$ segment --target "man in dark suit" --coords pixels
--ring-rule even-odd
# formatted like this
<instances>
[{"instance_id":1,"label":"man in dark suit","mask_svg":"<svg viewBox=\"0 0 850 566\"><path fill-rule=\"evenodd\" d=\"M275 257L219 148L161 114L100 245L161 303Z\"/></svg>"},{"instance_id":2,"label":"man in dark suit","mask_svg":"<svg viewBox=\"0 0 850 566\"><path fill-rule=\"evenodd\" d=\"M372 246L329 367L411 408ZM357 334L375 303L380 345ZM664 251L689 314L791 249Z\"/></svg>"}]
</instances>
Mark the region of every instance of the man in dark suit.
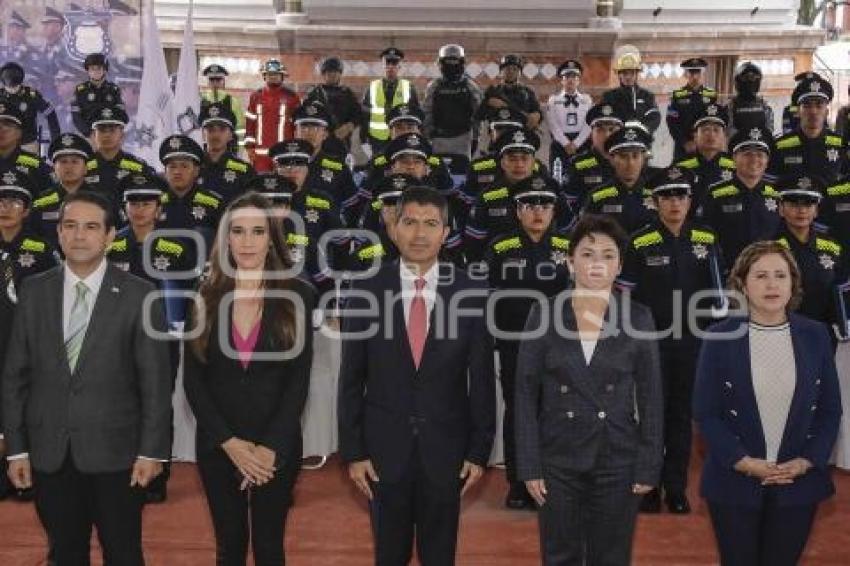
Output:
<instances>
[{"instance_id":1,"label":"man in dark suit","mask_svg":"<svg viewBox=\"0 0 850 566\"><path fill-rule=\"evenodd\" d=\"M141 512L145 486L159 473L170 452L171 387L167 344L155 339L154 332L165 332L163 308L154 302L147 318L143 313L145 296L155 287L108 264L104 255L115 234L111 203L98 194L82 192L68 196L59 212L59 240L66 259L65 265L26 279L20 294L2 382L3 428L7 445L10 480L20 490L36 485L36 507L51 544L51 555L57 564L89 565L91 526L96 525L106 564L136 566L144 564L141 542Z\"/></svg>"},{"instance_id":2,"label":"man in dark suit","mask_svg":"<svg viewBox=\"0 0 850 566\"><path fill-rule=\"evenodd\" d=\"M495 390L492 341L485 325L486 287L438 262L438 253L449 232L447 202L432 188L409 187L399 199L394 238L402 259L382 267L373 278L363 281L350 296L344 321L339 403L340 451L354 483L370 500L377 565L408 565L415 534L418 560L425 566L454 564L461 496L482 476L490 454L495 430Z\"/></svg>"}]
</instances>

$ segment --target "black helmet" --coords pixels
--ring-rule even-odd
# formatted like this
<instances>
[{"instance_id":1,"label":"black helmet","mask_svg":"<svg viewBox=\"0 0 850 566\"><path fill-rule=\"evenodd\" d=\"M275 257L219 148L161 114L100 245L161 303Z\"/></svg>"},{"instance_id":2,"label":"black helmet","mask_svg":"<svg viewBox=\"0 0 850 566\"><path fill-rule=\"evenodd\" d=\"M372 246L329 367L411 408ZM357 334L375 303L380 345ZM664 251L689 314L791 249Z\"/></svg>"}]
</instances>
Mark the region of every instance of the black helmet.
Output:
<instances>
[{"instance_id":1,"label":"black helmet","mask_svg":"<svg viewBox=\"0 0 850 566\"><path fill-rule=\"evenodd\" d=\"M6 62L0 69L0 80L6 87L16 87L23 83L25 72L22 66L15 62Z\"/></svg>"},{"instance_id":2,"label":"black helmet","mask_svg":"<svg viewBox=\"0 0 850 566\"><path fill-rule=\"evenodd\" d=\"M755 64L751 62L746 62L738 68L734 78L736 91L740 94L746 96L754 96L760 90L760 86L763 75L761 69Z\"/></svg>"},{"instance_id":3,"label":"black helmet","mask_svg":"<svg viewBox=\"0 0 850 566\"><path fill-rule=\"evenodd\" d=\"M442 76L447 80L452 81L459 81L463 76L465 68L465 52L463 46L456 44L448 44L441 47L438 53L438 62Z\"/></svg>"},{"instance_id":4,"label":"black helmet","mask_svg":"<svg viewBox=\"0 0 850 566\"><path fill-rule=\"evenodd\" d=\"M327 72L343 72L343 62L339 57L335 56L331 56L323 60L320 65L320 72L323 74Z\"/></svg>"},{"instance_id":5,"label":"black helmet","mask_svg":"<svg viewBox=\"0 0 850 566\"><path fill-rule=\"evenodd\" d=\"M507 54L501 58L499 65L500 70L508 66L512 65L522 69L524 64L522 57L516 54Z\"/></svg>"},{"instance_id":6,"label":"black helmet","mask_svg":"<svg viewBox=\"0 0 850 566\"><path fill-rule=\"evenodd\" d=\"M465 50L461 45L455 44L443 45L439 50L438 55L438 60L441 61L448 59L456 59L462 62L465 60Z\"/></svg>"},{"instance_id":7,"label":"black helmet","mask_svg":"<svg viewBox=\"0 0 850 566\"><path fill-rule=\"evenodd\" d=\"M84 69L88 70L89 67L94 65L103 67L107 72L109 67L108 61L103 53L92 53L87 55L84 61Z\"/></svg>"}]
</instances>

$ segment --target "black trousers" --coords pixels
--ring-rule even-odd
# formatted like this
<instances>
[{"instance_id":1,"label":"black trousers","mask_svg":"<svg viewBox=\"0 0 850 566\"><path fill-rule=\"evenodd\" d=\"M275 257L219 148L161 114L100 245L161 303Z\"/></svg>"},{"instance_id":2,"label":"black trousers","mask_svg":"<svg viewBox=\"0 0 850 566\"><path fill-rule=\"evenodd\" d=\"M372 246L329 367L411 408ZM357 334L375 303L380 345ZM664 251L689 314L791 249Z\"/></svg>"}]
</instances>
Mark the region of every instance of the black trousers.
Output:
<instances>
[{"instance_id":1,"label":"black trousers","mask_svg":"<svg viewBox=\"0 0 850 566\"><path fill-rule=\"evenodd\" d=\"M662 344L660 352L665 407L664 440L664 460L661 479L661 484L667 492L684 492L687 485L688 471L692 442L692 417L691 404L698 351L696 343L678 341Z\"/></svg>"},{"instance_id":2,"label":"black trousers","mask_svg":"<svg viewBox=\"0 0 850 566\"><path fill-rule=\"evenodd\" d=\"M774 494L768 494L761 509L755 509L732 505L722 505L709 502L709 509L718 545L722 566L793 566L798 564L808 539L818 504L795 506L776 506Z\"/></svg>"},{"instance_id":3,"label":"black trousers","mask_svg":"<svg viewBox=\"0 0 850 566\"><path fill-rule=\"evenodd\" d=\"M255 566L280 566L285 564L284 543L285 522L292 500L292 490L300 468L300 459L295 459L276 472L274 478L265 485L240 491L242 475L221 449L198 451L197 464L212 517L216 541L216 565L221 566L245 566L249 541L252 546Z\"/></svg>"},{"instance_id":4,"label":"black trousers","mask_svg":"<svg viewBox=\"0 0 850 566\"><path fill-rule=\"evenodd\" d=\"M613 467L602 465L588 472L577 472L544 466L543 475L547 490L546 501L539 511L539 523L542 563L547 566L629 566L631 558L632 541L640 498L632 493L633 471L632 465Z\"/></svg>"},{"instance_id":5,"label":"black trousers","mask_svg":"<svg viewBox=\"0 0 850 566\"><path fill-rule=\"evenodd\" d=\"M390 482L381 477L378 483L372 483L373 499L370 504L371 521L375 545L375 565L380 566L406 566L411 562L414 538L416 542L417 557L422 566L450 566L455 563L460 507L461 479L447 484L437 484L429 479L421 462L418 448L413 449L409 463L398 481Z\"/></svg>"},{"instance_id":6,"label":"black trousers","mask_svg":"<svg viewBox=\"0 0 850 566\"><path fill-rule=\"evenodd\" d=\"M144 492L142 488L130 487L130 469L112 473L89 474L78 471L69 453L61 469L54 473L34 472L35 497L36 510L50 542L50 556L55 566L89 566L90 544L92 526L96 527L99 541L103 549L104 563L110 566L140 566L144 564L141 539L142 525L141 521Z\"/></svg>"},{"instance_id":7,"label":"black trousers","mask_svg":"<svg viewBox=\"0 0 850 566\"><path fill-rule=\"evenodd\" d=\"M500 340L498 344L498 348L500 365L499 378L502 390L503 399L505 404L503 422L503 440L504 460L507 481L512 483L517 482L516 461L516 450L514 430L515 426L514 422L515 376L518 356L519 342L514 341Z\"/></svg>"}]
</instances>

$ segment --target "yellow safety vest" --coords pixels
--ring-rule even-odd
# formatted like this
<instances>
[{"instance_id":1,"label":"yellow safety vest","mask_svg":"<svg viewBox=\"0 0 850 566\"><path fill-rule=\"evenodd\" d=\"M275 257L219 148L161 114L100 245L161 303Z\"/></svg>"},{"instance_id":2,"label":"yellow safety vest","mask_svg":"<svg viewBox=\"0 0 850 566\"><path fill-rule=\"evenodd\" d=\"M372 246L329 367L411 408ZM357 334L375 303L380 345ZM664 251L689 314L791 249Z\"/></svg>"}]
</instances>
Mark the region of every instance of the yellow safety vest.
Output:
<instances>
[{"instance_id":1,"label":"yellow safety vest","mask_svg":"<svg viewBox=\"0 0 850 566\"><path fill-rule=\"evenodd\" d=\"M382 78L370 82L370 93L369 97L370 109L369 136L380 141L385 141L389 139L389 128L386 121L387 110ZM391 108L407 103L410 99L410 82L405 79L398 79L398 83L394 93Z\"/></svg>"}]
</instances>

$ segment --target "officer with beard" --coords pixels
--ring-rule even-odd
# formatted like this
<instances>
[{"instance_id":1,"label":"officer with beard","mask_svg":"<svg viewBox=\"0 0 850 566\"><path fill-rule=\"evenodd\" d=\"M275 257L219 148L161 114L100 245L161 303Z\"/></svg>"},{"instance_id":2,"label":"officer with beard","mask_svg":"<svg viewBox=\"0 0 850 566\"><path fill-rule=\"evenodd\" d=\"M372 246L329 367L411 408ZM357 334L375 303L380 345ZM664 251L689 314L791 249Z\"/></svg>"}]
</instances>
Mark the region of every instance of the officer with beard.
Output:
<instances>
[{"instance_id":1,"label":"officer with beard","mask_svg":"<svg viewBox=\"0 0 850 566\"><path fill-rule=\"evenodd\" d=\"M758 94L763 76L761 69L752 62L747 62L740 67L734 77L736 94L730 101L729 106L730 117L729 121L730 127L728 134L730 138L740 131L748 132L755 128L764 128L772 132L774 120L773 111L764 99Z\"/></svg>"},{"instance_id":2,"label":"officer with beard","mask_svg":"<svg viewBox=\"0 0 850 566\"><path fill-rule=\"evenodd\" d=\"M427 86L423 106L425 117L425 134L430 138L434 152L440 155L464 156L467 165L471 156L476 122L475 117L482 100L483 94L479 86L465 74L465 51L461 45L450 44L440 47L438 61L441 77L432 80Z\"/></svg>"}]
</instances>

